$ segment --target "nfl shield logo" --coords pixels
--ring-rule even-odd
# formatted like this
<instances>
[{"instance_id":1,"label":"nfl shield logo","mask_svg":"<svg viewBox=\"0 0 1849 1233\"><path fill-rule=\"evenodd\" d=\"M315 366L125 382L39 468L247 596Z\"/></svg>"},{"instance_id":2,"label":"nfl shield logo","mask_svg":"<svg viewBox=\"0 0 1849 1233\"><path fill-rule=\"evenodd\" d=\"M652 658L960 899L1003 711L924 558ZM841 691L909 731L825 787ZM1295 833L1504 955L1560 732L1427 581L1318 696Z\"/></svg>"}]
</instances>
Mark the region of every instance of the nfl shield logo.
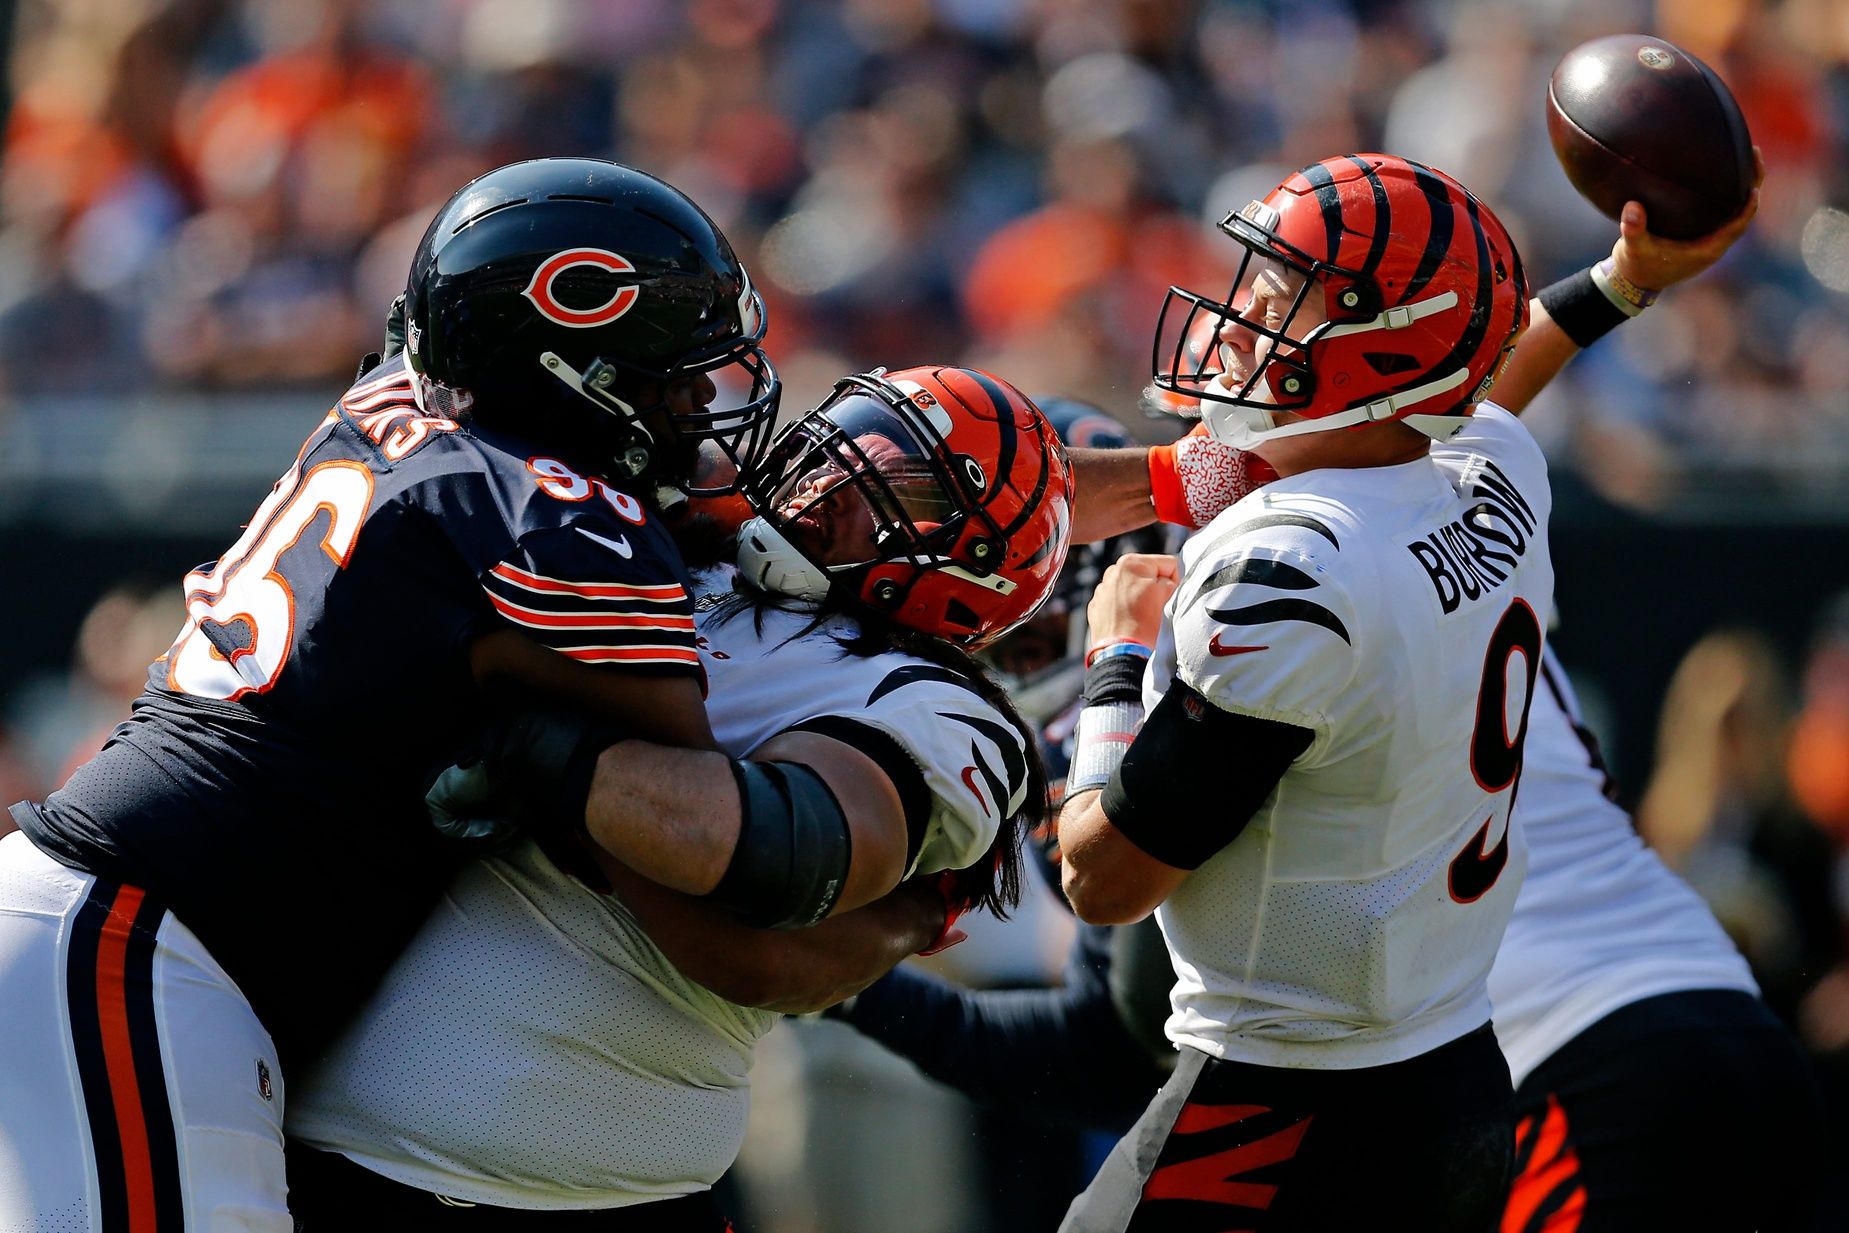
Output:
<instances>
[{"instance_id":1,"label":"nfl shield logo","mask_svg":"<svg viewBox=\"0 0 1849 1233\"><path fill-rule=\"evenodd\" d=\"M257 1087L260 1095L267 1102L273 1100L273 1091L270 1070L265 1061L259 1057L256 1061Z\"/></svg>"}]
</instances>

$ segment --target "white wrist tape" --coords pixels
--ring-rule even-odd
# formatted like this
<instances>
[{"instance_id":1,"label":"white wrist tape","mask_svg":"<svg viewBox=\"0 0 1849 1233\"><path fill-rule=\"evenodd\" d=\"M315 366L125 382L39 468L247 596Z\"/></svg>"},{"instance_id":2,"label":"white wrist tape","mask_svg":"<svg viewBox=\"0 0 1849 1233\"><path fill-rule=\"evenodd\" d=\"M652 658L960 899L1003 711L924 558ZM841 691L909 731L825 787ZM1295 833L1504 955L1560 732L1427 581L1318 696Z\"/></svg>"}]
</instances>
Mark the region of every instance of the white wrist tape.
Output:
<instances>
[{"instance_id":1,"label":"white wrist tape","mask_svg":"<svg viewBox=\"0 0 1849 1233\"><path fill-rule=\"evenodd\" d=\"M1144 718L1144 707L1139 703L1115 702L1086 706L1080 712L1075 732L1075 746L1066 782L1066 797L1104 787L1121 763Z\"/></svg>"}]
</instances>

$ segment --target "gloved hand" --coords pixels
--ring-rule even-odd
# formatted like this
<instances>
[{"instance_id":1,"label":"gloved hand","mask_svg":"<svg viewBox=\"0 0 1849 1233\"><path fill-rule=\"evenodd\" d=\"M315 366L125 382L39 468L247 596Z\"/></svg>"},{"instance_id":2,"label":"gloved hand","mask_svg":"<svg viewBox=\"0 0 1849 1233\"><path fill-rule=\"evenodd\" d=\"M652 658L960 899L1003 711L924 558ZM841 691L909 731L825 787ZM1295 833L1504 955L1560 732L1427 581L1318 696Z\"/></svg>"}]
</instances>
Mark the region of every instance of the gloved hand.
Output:
<instances>
[{"instance_id":1,"label":"gloved hand","mask_svg":"<svg viewBox=\"0 0 1849 1233\"><path fill-rule=\"evenodd\" d=\"M499 718L492 726L484 746L484 762L494 778L507 786L526 808L531 830L587 838L586 809L599 754L619 738L611 729L572 713L558 710L523 709Z\"/></svg>"},{"instance_id":2,"label":"gloved hand","mask_svg":"<svg viewBox=\"0 0 1849 1233\"><path fill-rule=\"evenodd\" d=\"M492 853L508 845L521 832L519 803L479 760L465 765L452 766L439 774L426 793L425 805L433 824L446 838L469 847Z\"/></svg>"},{"instance_id":3,"label":"gloved hand","mask_svg":"<svg viewBox=\"0 0 1849 1233\"><path fill-rule=\"evenodd\" d=\"M1202 424L1170 445L1152 447L1147 457L1152 498L1159 520L1198 530L1248 493L1278 477L1276 471L1258 455L1236 449L1212 438Z\"/></svg>"}]
</instances>

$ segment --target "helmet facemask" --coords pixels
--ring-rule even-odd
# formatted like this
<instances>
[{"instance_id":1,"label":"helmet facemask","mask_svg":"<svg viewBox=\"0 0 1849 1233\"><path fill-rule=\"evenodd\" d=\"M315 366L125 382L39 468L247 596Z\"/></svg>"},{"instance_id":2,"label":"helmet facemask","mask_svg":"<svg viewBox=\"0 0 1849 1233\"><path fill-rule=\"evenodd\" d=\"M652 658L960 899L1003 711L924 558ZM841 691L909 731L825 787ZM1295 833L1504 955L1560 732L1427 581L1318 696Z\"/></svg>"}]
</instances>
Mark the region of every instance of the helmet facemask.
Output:
<instances>
[{"instance_id":1,"label":"helmet facemask","mask_svg":"<svg viewBox=\"0 0 1849 1233\"><path fill-rule=\"evenodd\" d=\"M1278 235L1279 212L1257 200L1221 221L1220 230L1242 246L1239 268L1225 297L1217 299L1178 287L1170 288L1157 326L1152 387L1181 401L1197 401L1203 421L1218 440L1247 451L1270 440L1396 419L1440 440L1453 436L1466 422L1457 416L1405 414L1406 407L1453 392L1469 378L1462 365L1384 397L1347 407L1326 384L1330 343L1355 336L1400 329L1459 306L1456 292L1446 291L1389 309L1379 285L1366 274L1317 257ZM1277 412L1294 412L1300 417L1280 425Z\"/></svg>"},{"instance_id":2,"label":"helmet facemask","mask_svg":"<svg viewBox=\"0 0 1849 1233\"><path fill-rule=\"evenodd\" d=\"M826 403L785 431L744 484L744 493L758 515L740 532L740 565L753 580L794 598L819 601L837 587L884 608L898 609L917 580L932 569L982 581L958 561L959 550L972 551L965 534L973 524L978 530L973 550L980 552L985 537L999 544L999 533L976 501L985 481L978 472L962 476L935 428L907 395L876 373L844 378ZM876 579L881 565L910 567ZM977 467L972 459L961 459L964 468Z\"/></svg>"},{"instance_id":3,"label":"helmet facemask","mask_svg":"<svg viewBox=\"0 0 1849 1233\"><path fill-rule=\"evenodd\" d=\"M653 370L615 358L598 357L580 372L554 352L543 352L539 361L555 378L610 418L618 473L631 478L656 477L692 498L717 498L739 492L743 475L756 465L773 435L782 384L761 345L766 320L759 294L748 287L739 304L746 329L743 336L687 354L667 370ZM718 399L712 406L678 413L669 409L665 391L677 381L732 369L750 382L743 402ZM652 388L662 393L647 405L633 401L633 391ZM724 460L696 458L710 444ZM672 440L658 439L664 422Z\"/></svg>"}]
</instances>

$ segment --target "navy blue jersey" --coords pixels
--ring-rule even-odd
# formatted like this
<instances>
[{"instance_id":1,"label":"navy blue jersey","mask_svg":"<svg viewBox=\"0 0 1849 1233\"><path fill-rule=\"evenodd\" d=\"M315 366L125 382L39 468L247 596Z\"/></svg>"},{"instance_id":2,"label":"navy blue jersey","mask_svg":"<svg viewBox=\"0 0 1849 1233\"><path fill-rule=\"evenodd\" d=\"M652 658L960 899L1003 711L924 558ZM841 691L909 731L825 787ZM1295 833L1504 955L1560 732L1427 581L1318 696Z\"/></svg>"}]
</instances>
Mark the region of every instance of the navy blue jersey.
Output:
<instances>
[{"instance_id":1,"label":"navy blue jersey","mask_svg":"<svg viewBox=\"0 0 1849 1233\"><path fill-rule=\"evenodd\" d=\"M101 752L36 811L22 810L22 826L39 847L70 866L147 889L193 929L239 984L283 1048L311 1040L350 1010L447 884L454 859L427 822L421 797L432 775L470 750L484 710L470 672L468 646L485 632L512 627L576 660L634 673L699 675L688 580L665 527L635 496L504 435L419 412L402 361L393 361L353 387L310 437L233 548L185 578L188 619L168 654L152 666L147 690Z\"/></svg>"}]
</instances>

